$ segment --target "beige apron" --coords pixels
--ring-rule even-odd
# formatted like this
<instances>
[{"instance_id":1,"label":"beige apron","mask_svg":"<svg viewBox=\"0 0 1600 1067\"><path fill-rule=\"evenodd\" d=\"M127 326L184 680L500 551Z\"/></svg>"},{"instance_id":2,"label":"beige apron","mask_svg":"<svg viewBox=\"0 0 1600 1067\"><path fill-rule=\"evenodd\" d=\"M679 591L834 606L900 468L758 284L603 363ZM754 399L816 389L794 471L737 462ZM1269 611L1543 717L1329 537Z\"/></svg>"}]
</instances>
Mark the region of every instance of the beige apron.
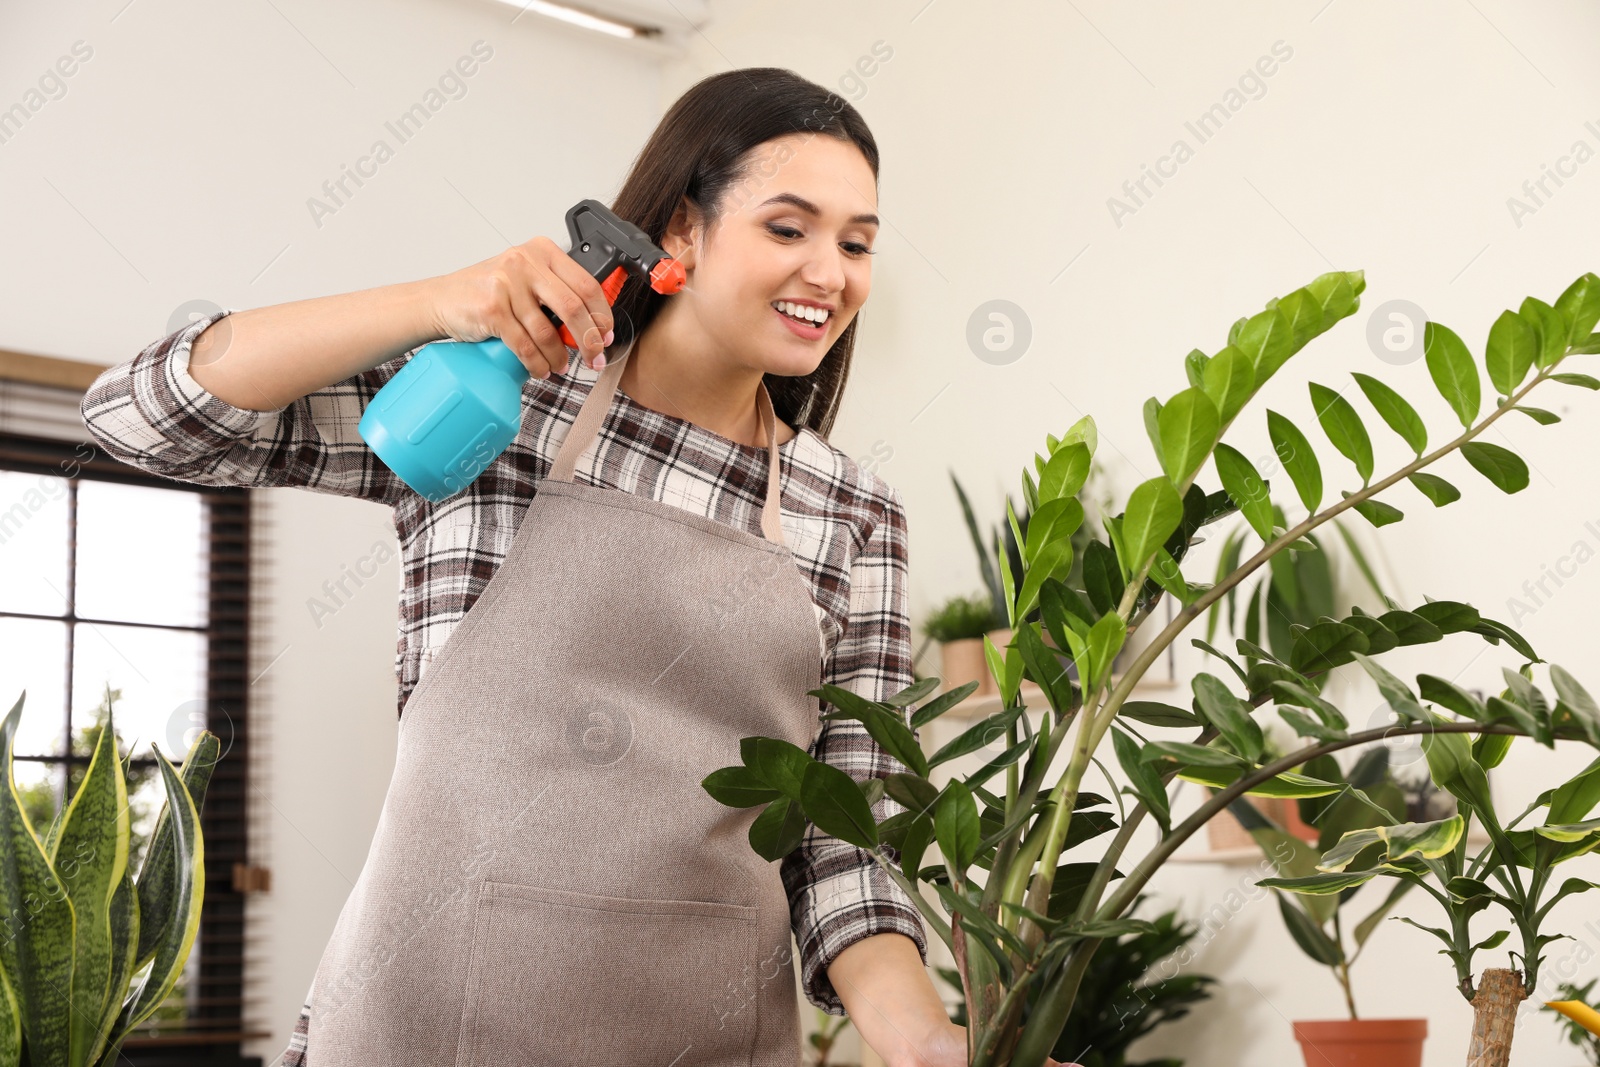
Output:
<instances>
[{"instance_id":1,"label":"beige apron","mask_svg":"<svg viewBox=\"0 0 1600 1067\"><path fill-rule=\"evenodd\" d=\"M739 739L764 734L808 749L819 729L820 635L808 585L783 539L775 413L764 385L758 395L769 460L761 536L666 503L572 480L577 460L597 437L627 358L626 353L601 371L521 522L507 556L412 694L399 725L397 760L366 863L338 919L314 979L306 1059L317 1067L545 1067L797 1067L801 1054L788 903L778 868L753 852L746 834L760 808L726 808L700 784L710 771L740 762Z\"/></svg>"}]
</instances>

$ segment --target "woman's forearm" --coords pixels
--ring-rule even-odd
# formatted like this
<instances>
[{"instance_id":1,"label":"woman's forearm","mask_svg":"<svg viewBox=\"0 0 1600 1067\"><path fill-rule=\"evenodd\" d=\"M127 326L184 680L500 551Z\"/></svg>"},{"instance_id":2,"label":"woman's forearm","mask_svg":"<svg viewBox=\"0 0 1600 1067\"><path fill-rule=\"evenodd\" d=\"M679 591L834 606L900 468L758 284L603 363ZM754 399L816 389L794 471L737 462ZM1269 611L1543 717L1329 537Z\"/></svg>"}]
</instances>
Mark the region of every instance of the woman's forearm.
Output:
<instances>
[{"instance_id":1,"label":"woman's forearm","mask_svg":"<svg viewBox=\"0 0 1600 1067\"><path fill-rule=\"evenodd\" d=\"M909 1067L941 1061L953 1025L923 963L915 942L903 933L887 932L868 936L843 949L827 967L828 977L863 1041L883 1058L888 1067Z\"/></svg>"},{"instance_id":2,"label":"woman's forearm","mask_svg":"<svg viewBox=\"0 0 1600 1067\"><path fill-rule=\"evenodd\" d=\"M310 393L363 372L438 337L430 300L433 278L234 312L215 322L197 338L191 350L189 373L199 385L235 407L264 411L277 410Z\"/></svg>"}]
</instances>

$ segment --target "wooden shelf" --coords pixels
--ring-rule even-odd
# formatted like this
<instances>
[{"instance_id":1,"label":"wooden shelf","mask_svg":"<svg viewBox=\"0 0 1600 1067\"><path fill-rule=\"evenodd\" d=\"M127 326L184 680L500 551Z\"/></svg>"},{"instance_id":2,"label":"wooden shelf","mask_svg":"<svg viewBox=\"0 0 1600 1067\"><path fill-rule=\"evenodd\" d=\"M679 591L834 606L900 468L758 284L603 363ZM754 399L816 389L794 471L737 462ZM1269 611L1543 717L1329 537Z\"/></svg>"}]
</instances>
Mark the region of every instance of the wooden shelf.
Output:
<instances>
[{"instance_id":1,"label":"wooden shelf","mask_svg":"<svg viewBox=\"0 0 1600 1067\"><path fill-rule=\"evenodd\" d=\"M946 716L968 719L981 719L997 713L1004 706L1001 694L997 693L974 693L947 711ZM1042 690L1037 684L1024 679L1019 688L1019 697L1027 708L1049 708L1049 702ZM1133 695L1177 690L1179 686L1176 681L1164 679L1144 680L1132 690ZM1120 682L1122 675L1113 675L1111 681L1112 687Z\"/></svg>"}]
</instances>

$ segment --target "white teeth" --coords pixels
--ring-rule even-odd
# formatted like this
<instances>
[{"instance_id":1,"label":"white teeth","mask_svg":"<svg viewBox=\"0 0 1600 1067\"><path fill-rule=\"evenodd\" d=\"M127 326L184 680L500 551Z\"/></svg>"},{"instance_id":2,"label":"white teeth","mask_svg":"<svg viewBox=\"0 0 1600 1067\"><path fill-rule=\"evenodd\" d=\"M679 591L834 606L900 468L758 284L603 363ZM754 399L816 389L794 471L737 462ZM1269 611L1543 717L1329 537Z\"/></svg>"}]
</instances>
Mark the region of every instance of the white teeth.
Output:
<instances>
[{"instance_id":1,"label":"white teeth","mask_svg":"<svg viewBox=\"0 0 1600 1067\"><path fill-rule=\"evenodd\" d=\"M779 301L770 305L789 315L807 322L820 325L826 322L830 314L828 310L795 304L791 302Z\"/></svg>"}]
</instances>

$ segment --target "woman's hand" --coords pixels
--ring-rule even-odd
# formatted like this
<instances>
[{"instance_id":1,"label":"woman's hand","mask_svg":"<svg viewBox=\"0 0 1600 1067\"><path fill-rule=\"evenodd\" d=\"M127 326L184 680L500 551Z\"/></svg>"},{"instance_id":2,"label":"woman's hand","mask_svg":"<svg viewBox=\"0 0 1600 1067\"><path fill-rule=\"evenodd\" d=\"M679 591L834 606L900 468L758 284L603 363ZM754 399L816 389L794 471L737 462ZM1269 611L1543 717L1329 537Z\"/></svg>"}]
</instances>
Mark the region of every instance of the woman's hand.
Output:
<instances>
[{"instance_id":1,"label":"woman's hand","mask_svg":"<svg viewBox=\"0 0 1600 1067\"><path fill-rule=\"evenodd\" d=\"M556 327L539 305L551 309L579 343L578 350L590 367L609 341L614 325L613 312L600 285L572 256L542 235L481 262L430 281L433 321L439 336L470 342L498 336L517 356L534 378L566 372L571 356Z\"/></svg>"},{"instance_id":2,"label":"woman's hand","mask_svg":"<svg viewBox=\"0 0 1600 1067\"><path fill-rule=\"evenodd\" d=\"M966 1028L950 1022L936 1027L918 1043L916 1048L898 1063L889 1064L888 1067L968 1067ZM1045 1067L1080 1067L1076 1064L1063 1064L1051 1058L1047 1058Z\"/></svg>"}]
</instances>

